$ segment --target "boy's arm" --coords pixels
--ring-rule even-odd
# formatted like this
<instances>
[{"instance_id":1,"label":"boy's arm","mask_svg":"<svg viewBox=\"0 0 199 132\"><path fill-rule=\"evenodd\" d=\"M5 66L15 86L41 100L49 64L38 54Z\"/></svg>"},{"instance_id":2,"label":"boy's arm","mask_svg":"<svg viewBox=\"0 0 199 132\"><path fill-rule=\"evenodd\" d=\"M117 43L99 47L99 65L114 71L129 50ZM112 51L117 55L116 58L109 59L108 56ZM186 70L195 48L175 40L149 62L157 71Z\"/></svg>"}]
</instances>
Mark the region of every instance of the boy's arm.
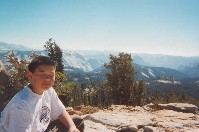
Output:
<instances>
[{"instance_id":1,"label":"boy's arm","mask_svg":"<svg viewBox=\"0 0 199 132\"><path fill-rule=\"evenodd\" d=\"M67 111L65 111L57 118L70 130L67 132L80 132L76 127L70 115L69 115Z\"/></svg>"}]
</instances>

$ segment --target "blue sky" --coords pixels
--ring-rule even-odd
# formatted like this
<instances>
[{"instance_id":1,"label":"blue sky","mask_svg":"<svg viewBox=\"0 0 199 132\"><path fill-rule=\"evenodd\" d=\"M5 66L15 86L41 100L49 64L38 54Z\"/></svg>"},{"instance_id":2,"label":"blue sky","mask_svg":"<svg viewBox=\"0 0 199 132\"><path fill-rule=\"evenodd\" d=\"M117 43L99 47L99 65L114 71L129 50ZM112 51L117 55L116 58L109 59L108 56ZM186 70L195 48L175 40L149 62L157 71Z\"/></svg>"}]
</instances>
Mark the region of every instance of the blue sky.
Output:
<instances>
[{"instance_id":1,"label":"blue sky","mask_svg":"<svg viewBox=\"0 0 199 132\"><path fill-rule=\"evenodd\" d=\"M114 50L133 53L140 53L163 54L185 56L199 56L199 0L0 0L0 42L5 42L15 44L21 44L26 45L32 48L43 49L43 46L49 38L53 38L59 46L63 49L94 50Z\"/></svg>"}]
</instances>

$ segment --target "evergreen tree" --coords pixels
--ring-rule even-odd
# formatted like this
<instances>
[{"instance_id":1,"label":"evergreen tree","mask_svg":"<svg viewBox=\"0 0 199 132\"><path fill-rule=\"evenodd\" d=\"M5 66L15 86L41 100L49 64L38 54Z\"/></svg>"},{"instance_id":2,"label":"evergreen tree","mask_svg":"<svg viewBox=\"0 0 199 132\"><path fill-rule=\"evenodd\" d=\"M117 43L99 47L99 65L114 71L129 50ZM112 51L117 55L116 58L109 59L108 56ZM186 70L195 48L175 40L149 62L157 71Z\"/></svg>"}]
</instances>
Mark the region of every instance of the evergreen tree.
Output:
<instances>
[{"instance_id":1,"label":"evergreen tree","mask_svg":"<svg viewBox=\"0 0 199 132\"><path fill-rule=\"evenodd\" d=\"M169 91L166 95L165 99L166 103L173 103L177 102L177 97L174 91Z\"/></svg>"},{"instance_id":2,"label":"evergreen tree","mask_svg":"<svg viewBox=\"0 0 199 132\"><path fill-rule=\"evenodd\" d=\"M132 84L131 94L130 99L130 104L134 106L138 105L137 104L137 100L136 99L137 95L137 91L136 93L138 85L137 81L134 81Z\"/></svg>"},{"instance_id":3,"label":"evergreen tree","mask_svg":"<svg viewBox=\"0 0 199 132\"><path fill-rule=\"evenodd\" d=\"M140 80L138 86L136 90L137 92L136 97L137 95L137 105L139 106L143 106L145 104L146 96L146 92L144 84L144 81L142 80Z\"/></svg>"},{"instance_id":4,"label":"evergreen tree","mask_svg":"<svg viewBox=\"0 0 199 132\"><path fill-rule=\"evenodd\" d=\"M57 62L57 71L63 73L64 71L64 67L62 59L62 53L63 53L59 46L55 43L51 37L46 43L44 46L44 47L48 53L48 56L53 60Z\"/></svg>"},{"instance_id":5,"label":"evergreen tree","mask_svg":"<svg viewBox=\"0 0 199 132\"><path fill-rule=\"evenodd\" d=\"M112 92L112 98L115 104L126 104L126 105L130 104L131 93L132 85L134 81L135 74L135 70L132 64L132 62L131 55L126 53L119 53L119 56L110 55L110 61L109 63L104 65L106 68L110 70L110 71L111 72L106 74L108 83L111 88Z\"/></svg>"}]
</instances>

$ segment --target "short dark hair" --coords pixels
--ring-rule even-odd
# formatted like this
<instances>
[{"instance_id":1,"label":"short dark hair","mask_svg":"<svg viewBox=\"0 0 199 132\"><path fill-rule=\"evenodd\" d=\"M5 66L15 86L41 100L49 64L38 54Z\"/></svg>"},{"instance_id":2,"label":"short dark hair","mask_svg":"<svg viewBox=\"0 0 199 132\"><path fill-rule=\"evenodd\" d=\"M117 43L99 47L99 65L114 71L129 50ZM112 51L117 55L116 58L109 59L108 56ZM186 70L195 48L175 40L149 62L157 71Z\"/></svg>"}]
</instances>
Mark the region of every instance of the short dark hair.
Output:
<instances>
[{"instance_id":1,"label":"short dark hair","mask_svg":"<svg viewBox=\"0 0 199 132\"><path fill-rule=\"evenodd\" d=\"M49 65L57 67L55 66L57 66L56 62L49 57L47 56L38 56L36 57L30 62L28 66L28 70L33 73L34 73L35 70L38 66L43 65Z\"/></svg>"}]
</instances>

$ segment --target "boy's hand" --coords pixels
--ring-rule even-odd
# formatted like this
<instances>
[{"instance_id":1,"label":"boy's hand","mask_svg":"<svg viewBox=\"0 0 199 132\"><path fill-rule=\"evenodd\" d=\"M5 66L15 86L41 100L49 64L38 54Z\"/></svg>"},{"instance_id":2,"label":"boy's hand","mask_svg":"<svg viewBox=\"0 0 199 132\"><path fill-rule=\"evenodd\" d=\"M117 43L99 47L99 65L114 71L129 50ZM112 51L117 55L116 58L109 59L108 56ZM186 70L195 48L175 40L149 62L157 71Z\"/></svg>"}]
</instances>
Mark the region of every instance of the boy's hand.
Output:
<instances>
[{"instance_id":1,"label":"boy's hand","mask_svg":"<svg viewBox=\"0 0 199 132\"><path fill-rule=\"evenodd\" d=\"M81 132L75 127L77 126L74 126L70 127L68 132Z\"/></svg>"}]
</instances>

